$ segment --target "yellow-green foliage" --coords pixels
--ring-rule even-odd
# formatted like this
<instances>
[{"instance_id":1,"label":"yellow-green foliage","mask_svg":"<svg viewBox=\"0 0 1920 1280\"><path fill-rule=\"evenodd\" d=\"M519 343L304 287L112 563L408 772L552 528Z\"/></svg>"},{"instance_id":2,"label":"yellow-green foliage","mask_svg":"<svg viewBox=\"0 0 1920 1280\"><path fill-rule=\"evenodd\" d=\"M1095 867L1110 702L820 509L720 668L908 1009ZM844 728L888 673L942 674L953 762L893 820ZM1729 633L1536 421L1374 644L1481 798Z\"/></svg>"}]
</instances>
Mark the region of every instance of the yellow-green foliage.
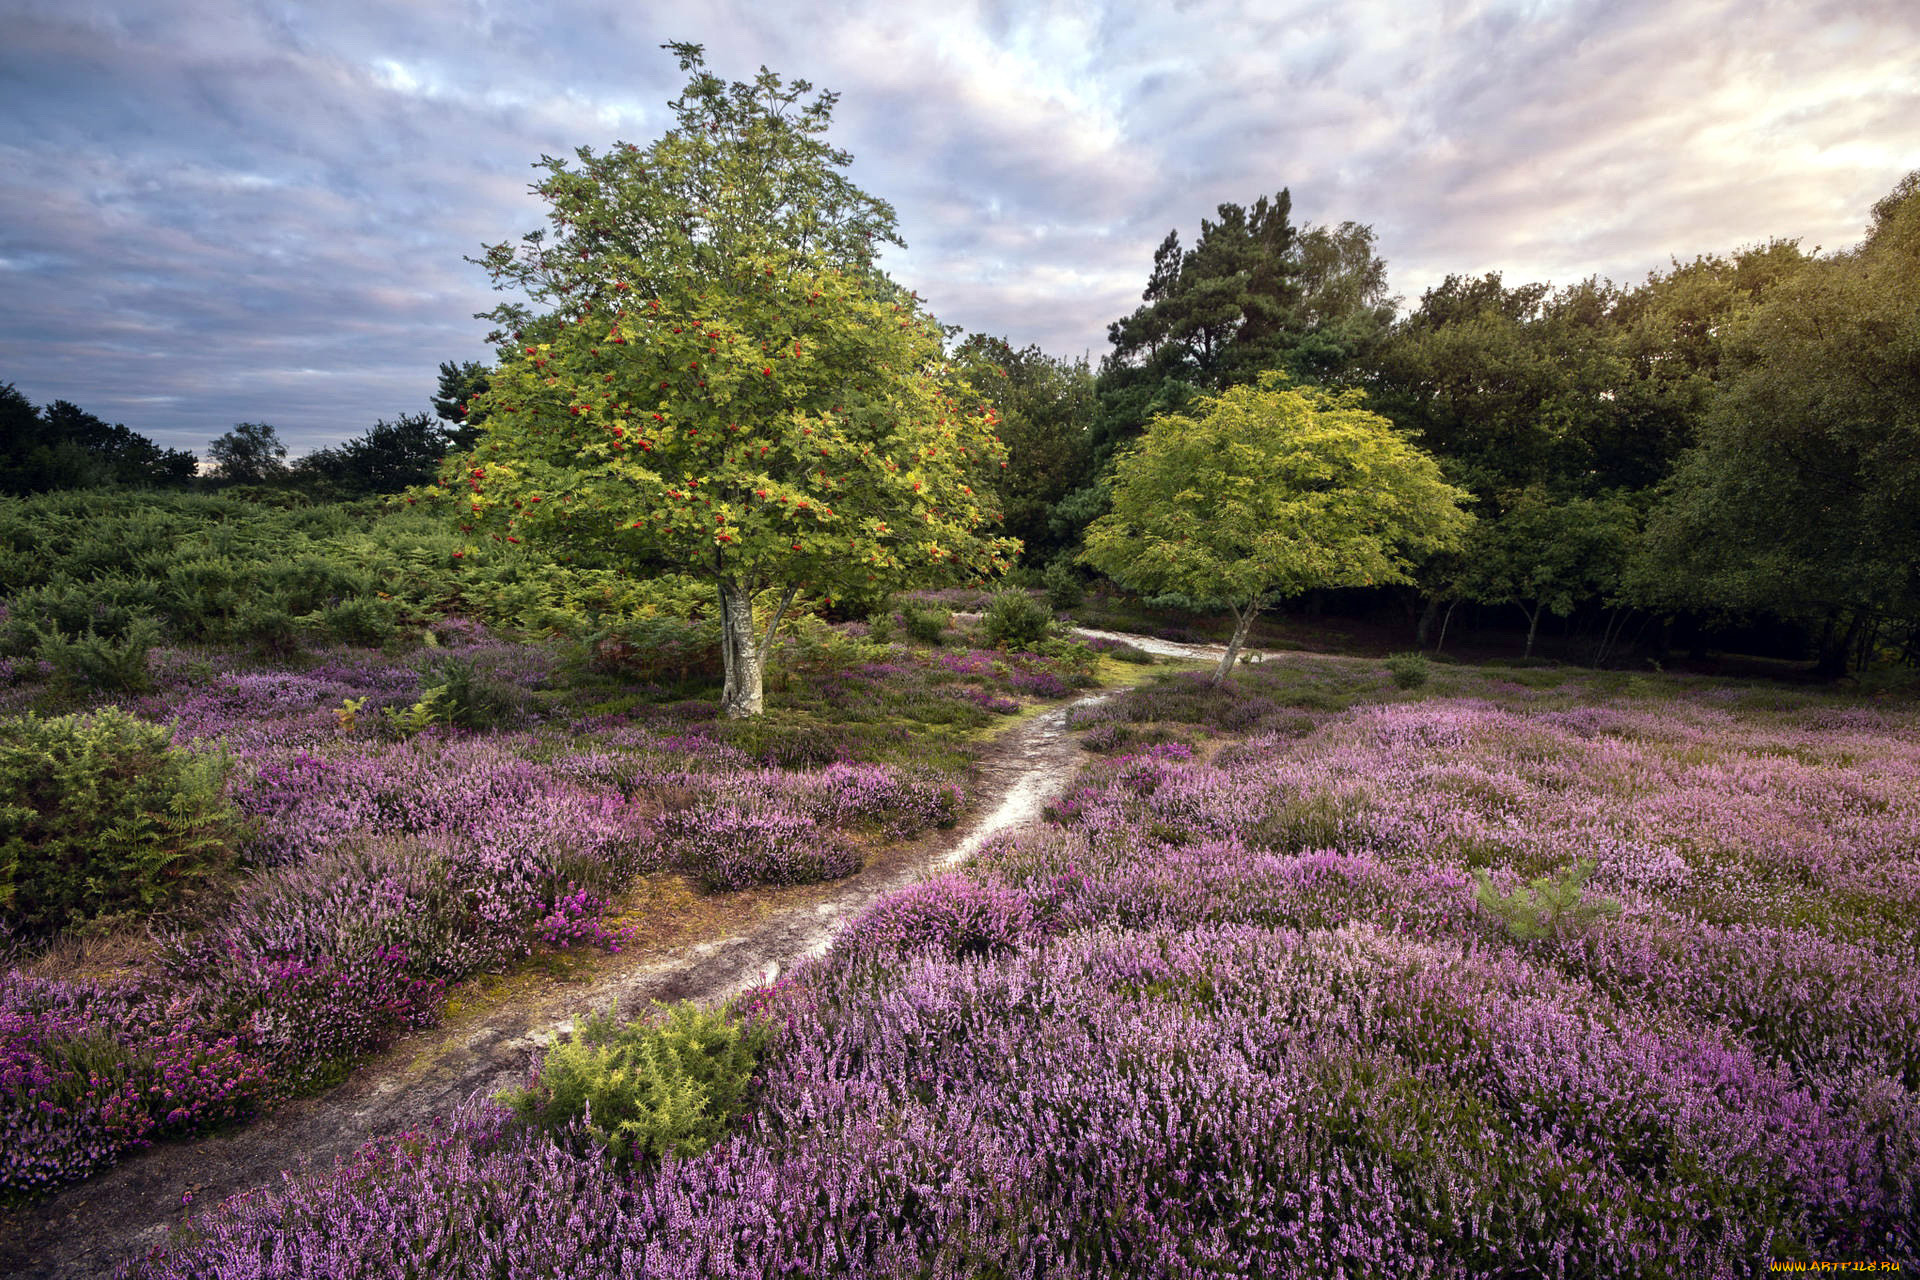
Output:
<instances>
[{"instance_id":1,"label":"yellow-green foliage","mask_svg":"<svg viewBox=\"0 0 1920 1280\"><path fill-rule=\"evenodd\" d=\"M1123 585L1146 595L1181 598L1203 607L1255 608L1313 588L1369 586L1405 582L1415 559L1456 545L1471 521L1457 505L1467 495L1445 483L1437 464L1382 417L1363 408L1361 392L1287 387L1281 375L1268 373L1254 386L1240 386L1200 401L1200 416L1162 415L1151 422L1137 445L1115 461L1112 512L1089 525L1082 559Z\"/></svg>"},{"instance_id":2,"label":"yellow-green foliage","mask_svg":"<svg viewBox=\"0 0 1920 1280\"><path fill-rule=\"evenodd\" d=\"M542 159L551 235L534 262L514 240L488 246L483 262L499 289L522 289L545 313L511 302L491 314L513 336L472 409L487 416L472 450L444 461L438 482L412 495L447 512L476 544L537 545L586 564L669 566L707 581L730 602L721 617L729 715L760 713L763 648L749 610L762 593L870 598L892 588L977 581L1006 570L1019 543L994 534L1002 512L994 487L1008 459L994 432L998 417L945 362L939 322L879 269L875 251L897 237L892 210L838 173L848 158L824 142L833 96L799 107L810 86L765 72L750 86L706 74L698 46L673 45L690 79L669 130L652 144Z\"/></svg>"},{"instance_id":3,"label":"yellow-green foliage","mask_svg":"<svg viewBox=\"0 0 1920 1280\"><path fill-rule=\"evenodd\" d=\"M733 1020L726 1011L704 1011L687 1001L671 1006L654 1005L654 1017L621 1022L615 1010L584 1018L572 1039L547 1053L532 1088L508 1091L500 1097L523 1120L557 1132L575 1124L617 1164L662 1156L669 1152L685 1157L696 1154L716 1142L744 1101L767 1034L763 1022Z\"/></svg>"},{"instance_id":4,"label":"yellow-green foliage","mask_svg":"<svg viewBox=\"0 0 1920 1280\"><path fill-rule=\"evenodd\" d=\"M1621 907L1613 898L1586 898L1583 891L1597 864L1590 860L1581 860L1558 877L1539 877L1503 896L1492 885L1486 870L1476 871L1476 901L1503 922L1512 936L1523 941L1537 940L1565 930L1585 930L1603 917L1618 916Z\"/></svg>"},{"instance_id":5,"label":"yellow-green foliage","mask_svg":"<svg viewBox=\"0 0 1920 1280\"><path fill-rule=\"evenodd\" d=\"M47 933L113 911L153 911L169 905L230 865L234 817L221 792L226 760L173 748L168 730L109 707L87 715L43 719L32 715L0 723L0 913L11 927L30 935Z\"/></svg>"}]
</instances>

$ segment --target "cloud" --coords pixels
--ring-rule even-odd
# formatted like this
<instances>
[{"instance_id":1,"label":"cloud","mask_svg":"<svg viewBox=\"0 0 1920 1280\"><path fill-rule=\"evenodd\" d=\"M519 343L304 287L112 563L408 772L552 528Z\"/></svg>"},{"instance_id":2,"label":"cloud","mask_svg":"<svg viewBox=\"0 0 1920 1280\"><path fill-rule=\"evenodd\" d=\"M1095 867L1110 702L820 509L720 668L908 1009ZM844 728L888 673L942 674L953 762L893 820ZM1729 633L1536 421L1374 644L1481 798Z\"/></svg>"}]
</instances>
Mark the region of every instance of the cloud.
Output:
<instances>
[{"instance_id":1,"label":"cloud","mask_svg":"<svg viewBox=\"0 0 1920 1280\"><path fill-rule=\"evenodd\" d=\"M659 135L682 77L661 42L705 39L712 69L742 79L763 64L841 93L832 140L854 152L853 179L896 205L909 247L884 261L945 320L1071 355L1104 351L1106 325L1137 305L1156 244L1173 227L1189 241L1213 207L1291 188L1296 221L1372 223L1396 290L1412 298L1450 272L1503 271L1509 279L1636 278L1668 261L1784 235L1835 248L1857 241L1872 203L1920 158L1920 12L1906 1L1498 0L1125 4L859 1L804 10L718 0L696 13L596 0L533 8L480 0L290 6L229 0L16 0L0 76L0 372L38 402L64 397L173 446L197 448L241 419L274 421L298 451L359 434L377 418L425 408L441 361L485 358L480 312L500 300L466 255L540 225L544 212L526 189L539 156Z\"/></svg>"}]
</instances>

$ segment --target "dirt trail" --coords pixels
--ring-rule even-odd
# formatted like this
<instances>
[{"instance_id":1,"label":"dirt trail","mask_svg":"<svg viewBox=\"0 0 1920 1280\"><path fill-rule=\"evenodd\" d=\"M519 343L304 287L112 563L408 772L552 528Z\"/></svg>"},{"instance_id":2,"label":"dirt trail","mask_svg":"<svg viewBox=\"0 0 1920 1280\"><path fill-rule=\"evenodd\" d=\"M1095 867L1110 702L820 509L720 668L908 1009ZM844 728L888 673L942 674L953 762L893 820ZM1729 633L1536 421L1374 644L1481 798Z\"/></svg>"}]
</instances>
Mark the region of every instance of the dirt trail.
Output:
<instances>
[{"instance_id":1,"label":"dirt trail","mask_svg":"<svg viewBox=\"0 0 1920 1280\"><path fill-rule=\"evenodd\" d=\"M801 959L824 952L841 926L874 898L964 860L992 834L1029 822L1076 771L1078 742L1064 730L1069 705L1035 715L997 740L975 771L974 794L985 802L966 826L881 852L862 873L834 884L758 894L705 939L650 954L644 949L596 960L583 978L523 984L502 999L480 990L473 1010L451 1014L441 1026L411 1035L361 1064L345 1082L318 1096L296 1100L235 1131L141 1151L88 1181L0 1216L0 1274L30 1280L76 1280L109 1275L117 1265L160 1244L168 1227L182 1219L188 1199L203 1208L238 1192L266 1184L305 1162L326 1169L370 1139L424 1124L477 1092L493 1092L524 1082L531 1050L569 1030L576 1014L608 1007L641 1008L650 1000L717 999L777 975ZM1152 652L1204 658L1204 647L1122 637ZM1073 706L1091 704L1112 695L1109 690L1080 699Z\"/></svg>"}]
</instances>

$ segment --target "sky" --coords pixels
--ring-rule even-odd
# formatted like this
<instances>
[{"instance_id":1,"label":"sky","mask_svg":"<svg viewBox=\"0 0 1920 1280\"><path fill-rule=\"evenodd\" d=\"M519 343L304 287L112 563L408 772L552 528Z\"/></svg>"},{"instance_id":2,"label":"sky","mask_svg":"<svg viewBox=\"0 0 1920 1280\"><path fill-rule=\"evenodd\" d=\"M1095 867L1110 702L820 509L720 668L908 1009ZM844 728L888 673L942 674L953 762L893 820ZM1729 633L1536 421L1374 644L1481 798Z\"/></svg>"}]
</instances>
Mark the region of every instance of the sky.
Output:
<instances>
[{"instance_id":1,"label":"sky","mask_svg":"<svg viewBox=\"0 0 1920 1280\"><path fill-rule=\"evenodd\" d=\"M1508 281L1640 280L1671 262L1782 237L1835 251L1860 240L1873 203L1920 163L1920 4L1912 0L1386 0L1045 4L880 0L803 4L621 0L0 0L0 376L38 405L62 398L171 447L197 451L240 420L273 423L296 456L430 405L440 362L488 359L482 312L501 300L469 255L543 225L546 207L528 190L539 157L659 137L684 78L663 41L702 42L713 73L747 80L762 66L841 94L829 140L853 152L852 180L895 206L906 245L883 263L945 322L1099 362L1110 323L1138 307L1156 245L1175 228L1188 244L1217 205L1291 190L1295 224L1366 222L1407 306L1448 274L1500 271Z\"/></svg>"}]
</instances>

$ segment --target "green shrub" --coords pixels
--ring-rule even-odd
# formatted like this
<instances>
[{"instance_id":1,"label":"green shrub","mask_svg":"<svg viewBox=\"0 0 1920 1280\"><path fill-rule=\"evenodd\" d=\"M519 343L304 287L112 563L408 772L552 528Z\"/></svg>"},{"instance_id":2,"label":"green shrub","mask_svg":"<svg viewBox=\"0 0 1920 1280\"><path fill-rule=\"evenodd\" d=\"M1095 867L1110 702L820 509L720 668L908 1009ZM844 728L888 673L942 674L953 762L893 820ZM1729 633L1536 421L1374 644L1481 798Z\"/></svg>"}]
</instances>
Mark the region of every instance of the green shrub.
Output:
<instances>
[{"instance_id":1,"label":"green shrub","mask_svg":"<svg viewBox=\"0 0 1920 1280\"><path fill-rule=\"evenodd\" d=\"M1047 594L1049 604L1055 610L1070 610L1078 607L1086 600L1085 582L1069 561L1063 558L1051 562L1041 574L1041 583Z\"/></svg>"},{"instance_id":2,"label":"green shrub","mask_svg":"<svg viewBox=\"0 0 1920 1280\"><path fill-rule=\"evenodd\" d=\"M1503 922L1511 936L1528 942L1564 932L1584 932L1601 918L1617 916L1621 908L1617 900L1605 897L1586 898L1585 887L1597 865L1591 860L1581 860L1559 876L1536 878L1505 896L1495 890L1485 869L1476 871L1476 902Z\"/></svg>"},{"instance_id":3,"label":"green shrub","mask_svg":"<svg viewBox=\"0 0 1920 1280\"><path fill-rule=\"evenodd\" d=\"M145 692L153 686L148 662L150 651L160 638L159 625L149 618L135 618L116 634L103 634L90 627L74 635L54 629L37 629L33 657L51 664L56 678L66 684L116 692Z\"/></svg>"},{"instance_id":4,"label":"green shrub","mask_svg":"<svg viewBox=\"0 0 1920 1280\"><path fill-rule=\"evenodd\" d=\"M829 764L847 757L850 727L816 720L805 714L771 712L717 724L715 736L763 763L782 768L809 768Z\"/></svg>"},{"instance_id":5,"label":"green shrub","mask_svg":"<svg viewBox=\"0 0 1920 1280\"><path fill-rule=\"evenodd\" d=\"M251 576L239 562L224 555L218 556L201 555L170 564L160 584L162 607L175 635L188 639L224 642L232 636L233 619L243 600L252 593Z\"/></svg>"},{"instance_id":6,"label":"green shrub","mask_svg":"<svg viewBox=\"0 0 1920 1280\"><path fill-rule=\"evenodd\" d=\"M394 638L398 629L397 610L391 601L378 598L357 597L343 600L322 611L321 621L328 634L341 642L372 647L384 646Z\"/></svg>"},{"instance_id":7,"label":"green shrub","mask_svg":"<svg viewBox=\"0 0 1920 1280\"><path fill-rule=\"evenodd\" d=\"M299 652L301 645L301 635L296 616L285 599L276 594L245 600L239 607L233 621L233 639L247 645L260 655L273 658L289 657Z\"/></svg>"},{"instance_id":8,"label":"green shrub","mask_svg":"<svg viewBox=\"0 0 1920 1280\"><path fill-rule=\"evenodd\" d=\"M1311 791L1276 799L1248 835L1249 843L1280 852L1294 853L1346 847L1354 837L1368 805L1360 794L1328 791Z\"/></svg>"},{"instance_id":9,"label":"green shrub","mask_svg":"<svg viewBox=\"0 0 1920 1280\"><path fill-rule=\"evenodd\" d=\"M118 641L134 628L148 629L153 623L152 610L156 594L149 584L120 579L81 583L63 579L19 592L8 600L5 619L0 621L0 656L39 656L50 635L60 639L75 639L90 632L103 641Z\"/></svg>"},{"instance_id":10,"label":"green shrub","mask_svg":"<svg viewBox=\"0 0 1920 1280\"><path fill-rule=\"evenodd\" d=\"M765 1023L733 1020L725 1010L708 1013L684 1001L671 1007L656 1005L654 1018L619 1022L616 1010L583 1018L572 1039L547 1052L531 1088L505 1091L500 1097L523 1121L557 1133L576 1126L617 1165L674 1153L684 1158L700 1153L720 1138L734 1115L744 1106L766 1036Z\"/></svg>"},{"instance_id":11,"label":"green shrub","mask_svg":"<svg viewBox=\"0 0 1920 1280\"><path fill-rule=\"evenodd\" d=\"M20 932L37 936L115 911L157 911L180 902L231 865L235 817L222 795L226 760L173 748L168 730L109 707L88 715L42 719L34 715L0 722L0 912Z\"/></svg>"},{"instance_id":12,"label":"green shrub","mask_svg":"<svg viewBox=\"0 0 1920 1280\"><path fill-rule=\"evenodd\" d=\"M1054 618L1045 604L1023 591L1010 590L998 592L993 596L985 612L982 627L990 646L999 649L1019 649L1033 647L1048 637Z\"/></svg>"},{"instance_id":13,"label":"green shrub","mask_svg":"<svg viewBox=\"0 0 1920 1280\"><path fill-rule=\"evenodd\" d=\"M1431 664L1423 654L1406 652L1391 655L1385 659L1385 665L1397 687L1406 690L1421 688L1427 684L1431 676Z\"/></svg>"},{"instance_id":14,"label":"green shrub","mask_svg":"<svg viewBox=\"0 0 1920 1280\"><path fill-rule=\"evenodd\" d=\"M1153 654L1128 643L1120 642L1102 647L1099 652L1116 661L1129 664L1148 666L1155 665L1158 661Z\"/></svg>"},{"instance_id":15,"label":"green shrub","mask_svg":"<svg viewBox=\"0 0 1920 1280\"><path fill-rule=\"evenodd\" d=\"M394 705L380 708L383 722L388 735L400 739L410 739L437 724L450 723L447 712L445 692L437 688L425 689L417 702L407 706ZM358 705L344 706L335 712L337 716L343 711L358 712ZM344 717L341 721L344 731L352 722Z\"/></svg>"},{"instance_id":16,"label":"green shrub","mask_svg":"<svg viewBox=\"0 0 1920 1280\"><path fill-rule=\"evenodd\" d=\"M1098 662L1097 653L1085 642L1069 636L1049 636L1029 646L1032 652L1046 661L1047 665L1066 682L1077 687L1090 687L1096 683L1092 677Z\"/></svg>"},{"instance_id":17,"label":"green shrub","mask_svg":"<svg viewBox=\"0 0 1920 1280\"><path fill-rule=\"evenodd\" d=\"M951 621L951 614L947 609L931 606L925 607L909 604L902 609L901 618L903 629L912 640L929 645L938 645L943 643L947 629Z\"/></svg>"}]
</instances>

